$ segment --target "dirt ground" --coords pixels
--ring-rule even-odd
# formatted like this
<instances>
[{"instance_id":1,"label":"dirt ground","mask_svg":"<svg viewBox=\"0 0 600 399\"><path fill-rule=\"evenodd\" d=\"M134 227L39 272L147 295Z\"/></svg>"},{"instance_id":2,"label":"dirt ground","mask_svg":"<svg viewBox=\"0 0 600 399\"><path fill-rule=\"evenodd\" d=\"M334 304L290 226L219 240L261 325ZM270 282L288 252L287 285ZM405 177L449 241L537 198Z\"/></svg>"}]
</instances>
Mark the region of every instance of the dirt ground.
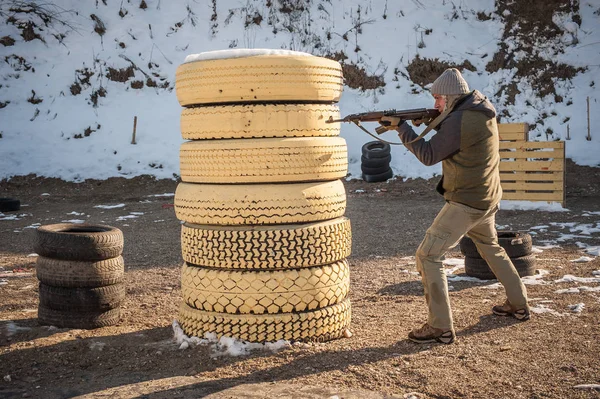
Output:
<instances>
[{"instance_id":1,"label":"dirt ground","mask_svg":"<svg viewBox=\"0 0 600 399\"><path fill-rule=\"evenodd\" d=\"M537 280L543 284L527 285L532 307L544 312L534 314L531 321L523 323L491 315L490 307L504 299L503 289L490 287L493 282L449 281L458 340L454 345L417 345L405 339L409 330L425 321L426 312L421 283L415 271L414 251L444 201L434 192L435 180L392 181L388 183L345 182L348 195L347 215L352 221L353 251L349 260L351 268L352 337L324 343L293 345L279 352L257 351L245 356L216 356L209 346L194 346L182 351L174 341L172 323L177 317L180 300L180 223L175 217L172 197L155 194L174 193L177 182L146 177L73 183L27 176L0 182L0 197L18 197L23 205L20 212L0 215L0 388L1 398L108 398L464 398L600 398L597 388L575 388L582 384L600 384L600 292L591 290L565 294L556 290L581 286L598 287L600 283L554 282L566 275L589 277L600 268L600 256L588 262L571 262L586 255L575 243L600 244L600 231L586 237L572 227L586 225L599 231L600 213L600 169L567 165L567 212L513 211L501 210L496 223L512 231L547 225L535 230L534 245L558 244L537 254L537 268L549 272ZM38 294L32 243L35 226L76 219L116 226L124 231L127 294L119 325L93 330L59 329L37 325ZM579 303L586 305L580 314L570 311L568 306ZM124 204L121 208L103 209L94 206ZM463 258L457 248L447 258Z\"/></svg>"}]
</instances>

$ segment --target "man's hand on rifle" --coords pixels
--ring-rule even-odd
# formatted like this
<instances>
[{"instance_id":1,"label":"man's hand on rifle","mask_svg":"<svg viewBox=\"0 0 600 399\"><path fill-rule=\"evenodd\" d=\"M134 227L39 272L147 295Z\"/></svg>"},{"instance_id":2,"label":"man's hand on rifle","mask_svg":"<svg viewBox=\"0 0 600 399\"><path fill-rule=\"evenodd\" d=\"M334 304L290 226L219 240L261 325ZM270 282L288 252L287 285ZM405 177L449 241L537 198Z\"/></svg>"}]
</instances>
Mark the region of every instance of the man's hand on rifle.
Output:
<instances>
[{"instance_id":1,"label":"man's hand on rifle","mask_svg":"<svg viewBox=\"0 0 600 399\"><path fill-rule=\"evenodd\" d=\"M379 121L383 128L387 130L396 130L397 127L404 122L404 119L398 117L388 116L383 116ZM382 128L378 128L379 131Z\"/></svg>"},{"instance_id":2,"label":"man's hand on rifle","mask_svg":"<svg viewBox=\"0 0 600 399\"><path fill-rule=\"evenodd\" d=\"M412 124L417 127L418 127L422 124L428 122L426 121L429 121L424 118L420 118L422 119L418 119L412 120Z\"/></svg>"}]
</instances>

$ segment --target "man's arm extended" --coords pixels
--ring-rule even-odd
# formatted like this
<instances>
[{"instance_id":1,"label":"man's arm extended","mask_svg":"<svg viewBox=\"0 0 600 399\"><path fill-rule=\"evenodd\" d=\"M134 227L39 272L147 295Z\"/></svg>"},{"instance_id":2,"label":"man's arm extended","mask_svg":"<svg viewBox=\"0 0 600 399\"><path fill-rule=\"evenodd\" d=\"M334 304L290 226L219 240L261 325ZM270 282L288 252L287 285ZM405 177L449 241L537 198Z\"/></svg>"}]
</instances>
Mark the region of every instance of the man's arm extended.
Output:
<instances>
[{"instance_id":1,"label":"man's arm extended","mask_svg":"<svg viewBox=\"0 0 600 399\"><path fill-rule=\"evenodd\" d=\"M397 127L398 134L401 140L405 145L424 165L431 166L457 153L460 149L461 135L460 136L461 126L461 113L452 113L439 125L437 133L428 141L421 139L415 142L407 144L418 136L407 122L402 123Z\"/></svg>"}]
</instances>

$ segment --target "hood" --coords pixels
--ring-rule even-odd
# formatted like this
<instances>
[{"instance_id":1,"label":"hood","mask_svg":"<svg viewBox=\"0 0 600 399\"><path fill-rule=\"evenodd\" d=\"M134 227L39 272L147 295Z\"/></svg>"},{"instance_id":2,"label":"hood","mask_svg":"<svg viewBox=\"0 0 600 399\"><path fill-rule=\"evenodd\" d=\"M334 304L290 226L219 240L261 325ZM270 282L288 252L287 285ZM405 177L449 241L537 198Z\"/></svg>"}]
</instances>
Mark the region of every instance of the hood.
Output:
<instances>
[{"instance_id":1,"label":"hood","mask_svg":"<svg viewBox=\"0 0 600 399\"><path fill-rule=\"evenodd\" d=\"M494 107L487 97L480 92L475 90L470 93L461 99L460 98L457 105L453 111L471 111L480 112L484 113L487 117L492 118L496 116L496 111Z\"/></svg>"}]
</instances>

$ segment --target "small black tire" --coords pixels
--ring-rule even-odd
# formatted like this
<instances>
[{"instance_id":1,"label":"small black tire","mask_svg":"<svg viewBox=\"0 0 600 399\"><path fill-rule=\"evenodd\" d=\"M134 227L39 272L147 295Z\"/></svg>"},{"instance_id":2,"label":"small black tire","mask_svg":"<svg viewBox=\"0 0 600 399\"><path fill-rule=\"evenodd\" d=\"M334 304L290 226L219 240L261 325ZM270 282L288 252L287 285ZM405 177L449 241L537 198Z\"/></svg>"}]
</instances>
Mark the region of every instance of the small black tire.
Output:
<instances>
[{"instance_id":1,"label":"small black tire","mask_svg":"<svg viewBox=\"0 0 600 399\"><path fill-rule=\"evenodd\" d=\"M39 256L36 263L36 274L39 281L44 284L57 287L88 288L99 287L121 283L124 279L124 262L122 256L99 261L81 261L63 260Z\"/></svg>"},{"instance_id":2,"label":"small black tire","mask_svg":"<svg viewBox=\"0 0 600 399\"><path fill-rule=\"evenodd\" d=\"M41 256L66 260L96 261L119 257L122 253L124 244L122 230L111 226L84 224L60 223L61 224L45 225L37 228L33 246L36 253Z\"/></svg>"},{"instance_id":3,"label":"small black tire","mask_svg":"<svg viewBox=\"0 0 600 399\"><path fill-rule=\"evenodd\" d=\"M39 304L46 308L57 310L84 312L89 312L102 311L117 308L125 298L125 288L124 284L116 284L107 286L92 288L79 288L57 287L40 283L39 288Z\"/></svg>"},{"instance_id":4,"label":"small black tire","mask_svg":"<svg viewBox=\"0 0 600 399\"><path fill-rule=\"evenodd\" d=\"M379 167L371 167L361 166L361 170L363 174L368 175L376 175L387 172L390 168L388 163L384 165Z\"/></svg>"},{"instance_id":5,"label":"small black tire","mask_svg":"<svg viewBox=\"0 0 600 399\"><path fill-rule=\"evenodd\" d=\"M380 182L385 181L393 177L393 172L391 168L385 172L380 174L374 175L363 174L362 177L365 182Z\"/></svg>"},{"instance_id":6,"label":"small black tire","mask_svg":"<svg viewBox=\"0 0 600 399\"><path fill-rule=\"evenodd\" d=\"M391 155L388 155L388 156L380 158L374 158L372 159L361 156L361 166L372 168L384 166L389 166L390 160L391 162Z\"/></svg>"},{"instance_id":7,"label":"small black tire","mask_svg":"<svg viewBox=\"0 0 600 399\"><path fill-rule=\"evenodd\" d=\"M465 257L465 273L467 276L474 277L485 280L496 279L495 275L489 267L486 261L481 258L477 258ZM528 255L523 257L511 258L511 260L517 271L520 277L535 275L536 259L534 255Z\"/></svg>"},{"instance_id":8,"label":"small black tire","mask_svg":"<svg viewBox=\"0 0 600 399\"><path fill-rule=\"evenodd\" d=\"M0 198L0 212L11 212L20 210L20 200L12 198Z\"/></svg>"},{"instance_id":9,"label":"small black tire","mask_svg":"<svg viewBox=\"0 0 600 399\"><path fill-rule=\"evenodd\" d=\"M366 158L372 159L375 158L384 158L390 155L391 149L390 145L381 141L372 141L365 143L362 147L362 155Z\"/></svg>"},{"instance_id":10,"label":"small black tire","mask_svg":"<svg viewBox=\"0 0 600 399\"><path fill-rule=\"evenodd\" d=\"M500 246L504 248L510 258L516 258L530 255L532 251L532 238L530 234L525 232L505 231L498 231L498 241ZM460 247L461 253L467 257L476 258L481 258L474 243L470 238L465 236L460 240Z\"/></svg>"},{"instance_id":11,"label":"small black tire","mask_svg":"<svg viewBox=\"0 0 600 399\"><path fill-rule=\"evenodd\" d=\"M120 308L117 308L104 311L82 312L76 312L60 310L50 309L40 305L38 308L38 323L41 325L49 325L61 328L91 329L109 326L117 324L120 318Z\"/></svg>"}]
</instances>

